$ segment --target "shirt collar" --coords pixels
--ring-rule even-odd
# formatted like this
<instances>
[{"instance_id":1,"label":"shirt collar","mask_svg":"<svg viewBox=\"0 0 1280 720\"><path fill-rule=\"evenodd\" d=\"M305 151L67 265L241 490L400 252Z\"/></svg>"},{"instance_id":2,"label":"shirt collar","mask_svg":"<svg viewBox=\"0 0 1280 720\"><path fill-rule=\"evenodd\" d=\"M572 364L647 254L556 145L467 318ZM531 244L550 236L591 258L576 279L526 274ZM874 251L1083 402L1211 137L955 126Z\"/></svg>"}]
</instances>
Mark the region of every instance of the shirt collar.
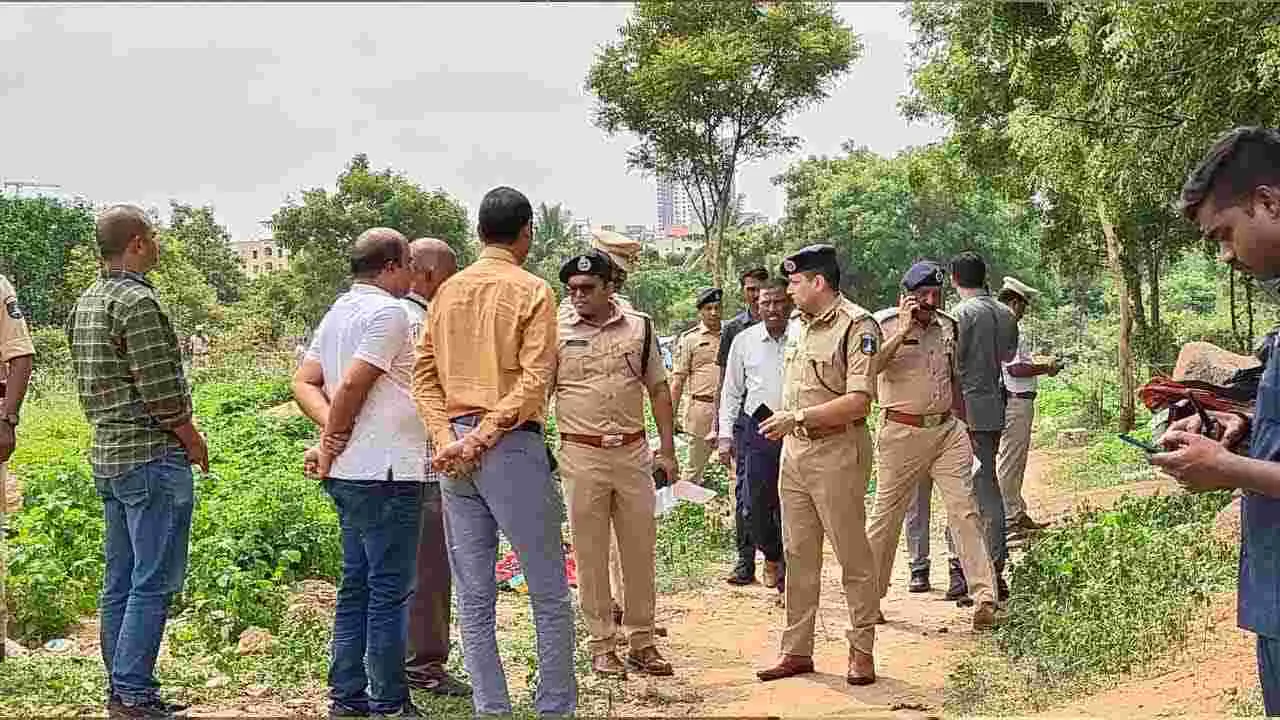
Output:
<instances>
[{"instance_id":1,"label":"shirt collar","mask_svg":"<svg viewBox=\"0 0 1280 720\"><path fill-rule=\"evenodd\" d=\"M480 259L492 259L507 262L514 265L518 264L514 255L510 250L505 247L497 245L490 244L484 246L480 253Z\"/></svg>"},{"instance_id":2,"label":"shirt collar","mask_svg":"<svg viewBox=\"0 0 1280 720\"><path fill-rule=\"evenodd\" d=\"M792 327L792 321L789 319L784 328L782 335L776 340L770 335L764 324L763 320L758 324L761 329L761 343L777 343L782 344L786 342L788 334Z\"/></svg>"},{"instance_id":3,"label":"shirt collar","mask_svg":"<svg viewBox=\"0 0 1280 720\"><path fill-rule=\"evenodd\" d=\"M579 314L576 309L570 306L569 311L570 324L575 325L581 323L602 328L607 326L621 319L623 315L621 308L611 299L610 303L611 309L611 313L605 321L597 324L588 321Z\"/></svg>"},{"instance_id":4,"label":"shirt collar","mask_svg":"<svg viewBox=\"0 0 1280 720\"><path fill-rule=\"evenodd\" d=\"M842 301L843 297L839 294L837 294L829 307L825 310L817 314L811 315L802 312L802 318L807 322L812 322L816 321L823 322L827 322L833 318Z\"/></svg>"},{"instance_id":5,"label":"shirt collar","mask_svg":"<svg viewBox=\"0 0 1280 720\"><path fill-rule=\"evenodd\" d=\"M388 297L392 297L390 293L383 289L375 285L361 281L354 281L351 287L351 292L359 294L380 294Z\"/></svg>"},{"instance_id":6,"label":"shirt collar","mask_svg":"<svg viewBox=\"0 0 1280 720\"><path fill-rule=\"evenodd\" d=\"M406 296L406 299L416 304L424 310L428 309L428 300L421 295L411 290Z\"/></svg>"},{"instance_id":7,"label":"shirt collar","mask_svg":"<svg viewBox=\"0 0 1280 720\"><path fill-rule=\"evenodd\" d=\"M108 269L101 272L101 278L118 279L125 279L132 280L154 290L154 287L143 274L121 269Z\"/></svg>"}]
</instances>

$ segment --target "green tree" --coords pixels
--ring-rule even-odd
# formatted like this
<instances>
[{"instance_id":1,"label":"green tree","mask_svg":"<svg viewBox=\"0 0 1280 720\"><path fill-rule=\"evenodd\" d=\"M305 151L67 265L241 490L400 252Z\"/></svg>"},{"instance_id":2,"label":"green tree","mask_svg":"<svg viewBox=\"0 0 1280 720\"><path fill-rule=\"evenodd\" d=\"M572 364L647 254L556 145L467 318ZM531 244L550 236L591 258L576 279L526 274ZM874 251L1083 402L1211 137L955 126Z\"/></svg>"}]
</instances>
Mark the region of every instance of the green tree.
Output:
<instances>
[{"instance_id":1,"label":"green tree","mask_svg":"<svg viewBox=\"0 0 1280 720\"><path fill-rule=\"evenodd\" d=\"M1027 203L1012 203L968 172L952 146L945 144L913 149L888 159L846 143L844 156L813 158L796 163L774 181L785 189L787 201L783 232L793 249L810 243L829 242L837 247L843 268L842 287L853 300L873 310L896 303L901 276L913 262L926 257L943 263L962 250L976 250L987 260L994 283L1004 274L1014 274L1049 291L1054 282L1041 270L1038 249L1039 221Z\"/></svg>"},{"instance_id":2,"label":"green tree","mask_svg":"<svg viewBox=\"0 0 1280 720\"><path fill-rule=\"evenodd\" d=\"M230 236L225 227L218 223L211 206L195 207L171 201L171 218L162 242L166 240L176 240L180 242L184 253L194 266L200 270L207 282L215 288L219 302L230 303L239 299L248 281L238 257L230 245Z\"/></svg>"},{"instance_id":3,"label":"green tree","mask_svg":"<svg viewBox=\"0 0 1280 720\"><path fill-rule=\"evenodd\" d=\"M65 284L65 270L75 250L85 248L92 252L94 232L94 219L89 206L78 203L69 204L46 198L19 198L0 195L0 273L8 277L14 284L25 312L34 325L60 324L75 301L75 294Z\"/></svg>"},{"instance_id":4,"label":"green tree","mask_svg":"<svg viewBox=\"0 0 1280 720\"><path fill-rule=\"evenodd\" d=\"M290 201L275 213L270 224L275 240L291 252L289 276L300 290L299 314L307 322L313 324L319 320L337 295L349 285L348 250L355 238L366 229L380 226L394 228L410 239L427 236L443 239L458 253L460 263L467 263L475 254L469 236L466 210L443 190L427 191L394 170L372 171L366 154L357 154L338 178L334 192L319 188L304 190L301 203Z\"/></svg>"},{"instance_id":5,"label":"green tree","mask_svg":"<svg viewBox=\"0 0 1280 720\"><path fill-rule=\"evenodd\" d=\"M1120 425L1133 424L1132 326L1160 337L1161 270L1195 237L1174 212L1170 201L1186 172L1215 135L1234 124L1276 122L1280 71L1280 20L1272 3L1142 2L1075 0L1037 4L986 2L911 4L911 22L917 33L912 94L903 103L908 116L939 118L951 124L954 137L975 169L1002 180L1015 195L1036 198L1045 218L1044 250L1067 274L1107 267L1119 283L1117 303L1121 320L1119 354L1123 404ZM1147 281L1145 309L1141 282Z\"/></svg>"},{"instance_id":6,"label":"green tree","mask_svg":"<svg viewBox=\"0 0 1280 720\"><path fill-rule=\"evenodd\" d=\"M556 289L560 286L558 275L560 266L566 258L585 249L584 244L572 236L572 214L559 204L548 206L542 202L536 210L534 220L534 229L530 252L525 264L526 268L546 280Z\"/></svg>"},{"instance_id":7,"label":"green tree","mask_svg":"<svg viewBox=\"0 0 1280 720\"><path fill-rule=\"evenodd\" d=\"M827 97L835 82L862 52L857 36L837 18L830 2L759 2L752 0L691 1L687 0L640 0L620 33L620 40L600 49L586 79L587 88L597 99L593 122L609 134L630 131L641 140L628 154L628 167L673 179L688 195L706 235L705 263L717 285L721 284L726 236L735 175L742 164L795 149L800 139L784 132L787 118Z\"/></svg>"}]
</instances>

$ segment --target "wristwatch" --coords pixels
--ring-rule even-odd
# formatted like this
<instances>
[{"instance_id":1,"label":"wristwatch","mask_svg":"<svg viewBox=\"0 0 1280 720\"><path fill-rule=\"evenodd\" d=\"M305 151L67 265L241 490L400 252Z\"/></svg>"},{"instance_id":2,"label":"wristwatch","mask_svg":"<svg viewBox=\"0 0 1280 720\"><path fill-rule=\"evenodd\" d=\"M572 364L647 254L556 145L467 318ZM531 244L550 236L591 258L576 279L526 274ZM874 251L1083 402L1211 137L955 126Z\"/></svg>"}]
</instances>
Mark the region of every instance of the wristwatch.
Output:
<instances>
[{"instance_id":1,"label":"wristwatch","mask_svg":"<svg viewBox=\"0 0 1280 720\"><path fill-rule=\"evenodd\" d=\"M0 420L8 424L11 428L15 428L18 426L20 419L18 413L12 413L7 415L0 415Z\"/></svg>"}]
</instances>

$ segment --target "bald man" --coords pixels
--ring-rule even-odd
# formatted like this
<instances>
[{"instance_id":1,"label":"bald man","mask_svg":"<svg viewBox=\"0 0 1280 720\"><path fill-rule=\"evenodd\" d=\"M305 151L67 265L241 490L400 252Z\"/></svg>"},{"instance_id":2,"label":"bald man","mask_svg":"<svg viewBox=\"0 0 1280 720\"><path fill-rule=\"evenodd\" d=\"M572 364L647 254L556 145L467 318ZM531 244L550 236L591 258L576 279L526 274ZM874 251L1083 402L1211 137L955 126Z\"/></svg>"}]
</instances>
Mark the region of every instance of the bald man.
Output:
<instances>
[{"instance_id":1,"label":"bald man","mask_svg":"<svg viewBox=\"0 0 1280 720\"><path fill-rule=\"evenodd\" d=\"M472 689L445 670L449 654L449 636L451 616L451 579L443 523L440 475L429 468L431 452L428 442L426 478L421 506L414 595L409 607L409 653L406 663L407 682L411 687L446 696L469 696ZM411 279L409 292L402 301L409 318L415 347L425 325L429 303L442 283L458 270L455 251L444 241L433 238L420 238L409 244Z\"/></svg>"},{"instance_id":2,"label":"bald man","mask_svg":"<svg viewBox=\"0 0 1280 720\"><path fill-rule=\"evenodd\" d=\"M96 488L105 506L105 571L100 603L101 651L108 679L108 714L113 717L168 717L181 708L161 700L154 669L171 597L181 589L186 571L194 495L192 463L208 470L207 445L193 423L192 403L176 335L147 274L157 263L160 249L151 222L140 208L121 205L105 210L96 221L96 240L104 267L100 278L79 297L66 327L81 406L94 429L90 458Z\"/></svg>"},{"instance_id":3,"label":"bald man","mask_svg":"<svg viewBox=\"0 0 1280 720\"><path fill-rule=\"evenodd\" d=\"M410 393L414 355L413 323L401 300L409 293L412 283L408 242L397 230L376 227L363 233L351 247L350 266L354 281L349 291L338 298L319 324L306 355L293 380L293 393L302 410L323 429L314 467L336 507L342 536L343 568L337 602L330 670L330 716L419 715L411 700L405 670L408 604L413 590L421 508L429 461L427 438Z\"/></svg>"}]
</instances>

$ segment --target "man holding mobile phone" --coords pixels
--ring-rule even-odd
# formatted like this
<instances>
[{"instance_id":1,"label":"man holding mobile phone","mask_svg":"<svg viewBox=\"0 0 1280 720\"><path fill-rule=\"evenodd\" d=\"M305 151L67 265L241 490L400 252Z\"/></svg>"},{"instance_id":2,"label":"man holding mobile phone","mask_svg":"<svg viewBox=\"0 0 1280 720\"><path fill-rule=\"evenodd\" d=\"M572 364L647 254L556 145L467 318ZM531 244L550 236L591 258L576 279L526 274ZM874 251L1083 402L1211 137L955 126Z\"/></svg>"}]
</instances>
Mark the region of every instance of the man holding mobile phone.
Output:
<instances>
[{"instance_id":1,"label":"man holding mobile phone","mask_svg":"<svg viewBox=\"0 0 1280 720\"><path fill-rule=\"evenodd\" d=\"M672 676L673 670L654 645L656 527L653 466L672 479L679 478L674 449L674 411L651 319L642 313L622 309L613 301L612 264L606 253L594 251L568 258L558 274L573 308L559 316L558 361L552 388L561 440L560 465L575 547L581 607L588 629L593 671L599 676L625 678L628 669L654 676ZM623 623L630 649L624 662L616 653L618 629L612 610L609 565L609 539L616 531L623 578ZM650 451L645 431L644 395L648 393L662 444L656 459Z\"/></svg>"},{"instance_id":2,"label":"man holding mobile phone","mask_svg":"<svg viewBox=\"0 0 1280 720\"><path fill-rule=\"evenodd\" d=\"M1202 417L1198 413L1173 423L1159 441L1166 451L1149 459L1192 491L1242 488L1241 539L1238 598L1238 625L1257 634L1257 661L1266 716L1280 715L1280 562L1280 404L1280 353L1276 352L1274 337L1268 337L1271 347L1259 386L1252 433L1245 457L1233 452L1249 432L1246 418L1229 413L1207 412L1218 427L1213 437L1205 437ZM1186 217L1198 225L1205 238L1218 243L1220 260L1254 275L1265 292L1275 297L1280 286L1280 130L1246 126L1221 135L1189 176L1181 192L1181 206Z\"/></svg>"},{"instance_id":3,"label":"man holding mobile phone","mask_svg":"<svg viewBox=\"0 0 1280 720\"><path fill-rule=\"evenodd\" d=\"M782 442L764 437L758 427L781 407L784 353L787 342L798 330L797 322L790 319L793 308L784 279L775 278L766 282L758 297L759 310L763 321L743 330L734 339L727 358L720 401L719 436L716 444L722 463L727 465L733 446L733 427L742 428L738 460L746 481L750 538L765 557L764 584L782 593L786 590L778 487Z\"/></svg>"}]
</instances>

